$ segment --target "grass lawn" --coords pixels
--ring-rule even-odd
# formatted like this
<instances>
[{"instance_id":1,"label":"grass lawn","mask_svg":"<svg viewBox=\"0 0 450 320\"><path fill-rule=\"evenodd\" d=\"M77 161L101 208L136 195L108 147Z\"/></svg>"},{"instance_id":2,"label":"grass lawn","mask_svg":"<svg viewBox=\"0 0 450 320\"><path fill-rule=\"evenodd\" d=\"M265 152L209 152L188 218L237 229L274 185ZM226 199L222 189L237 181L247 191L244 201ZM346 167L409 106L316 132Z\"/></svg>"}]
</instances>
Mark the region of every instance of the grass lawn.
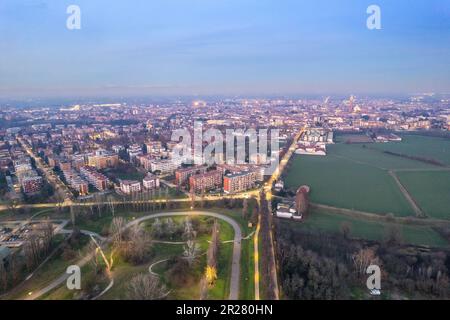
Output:
<instances>
[{"instance_id":1,"label":"grass lawn","mask_svg":"<svg viewBox=\"0 0 450 320\"><path fill-rule=\"evenodd\" d=\"M221 300L228 299L229 296L231 275L232 261L233 243L231 242L229 243L221 243L219 248L218 263L218 278L216 282L214 287L209 290L208 294L208 298L212 300ZM234 239L234 231L231 225L226 222L220 221L220 241L226 241Z\"/></svg>"},{"instance_id":2,"label":"grass lawn","mask_svg":"<svg viewBox=\"0 0 450 320\"><path fill-rule=\"evenodd\" d=\"M450 171L422 171L418 172L398 172L397 174L402 183L406 188L422 209L428 216L441 219L450 219Z\"/></svg>"},{"instance_id":3,"label":"grass lawn","mask_svg":"<svg viewBox=\"0 0 450 320\"><path fill-rule=\"evenodd\" d=\"M142 181L142 180L145 176L145 174L139 171L133 166L129 164L121 164L118 168L114 169L107 169L103 170L103 174L104 173L109 177L114 180L120 179L121 180L135 180Z\"/></svg>"},{"instance_id":4,"label":"grass lawn","mask_svg":"<svg viewBox=\"0 0 450 320\"><path fill-rule=\"evenodd\" d=\"M240 289L239 300L254 300L254 258L253 237L248 238L250 239L242 240L241 263L241 274Z\"/></svg>"},{"instance_id":5,"label":"grass lawn","mask_svg":"<svg viewBox=\"0 0 450 320\"><path fill-rule=\"evenodd\" d=\"M326 212L319 210L314 210L304 223L285 220L280 220L281 223L288 224L295 228L324 232L341 233L341 226L344 222L349 224L351 228L350 236L356 238L379 241L383 240L390 227L395 226L399 228L404 242L409 244L418 245L423 245L433 247L448 247L449 243L435 231L431 227L423 226L404 225L396 224L396 225L385 222L368 221L363 219L359 219Z\"/></svg>"}]
</instances>

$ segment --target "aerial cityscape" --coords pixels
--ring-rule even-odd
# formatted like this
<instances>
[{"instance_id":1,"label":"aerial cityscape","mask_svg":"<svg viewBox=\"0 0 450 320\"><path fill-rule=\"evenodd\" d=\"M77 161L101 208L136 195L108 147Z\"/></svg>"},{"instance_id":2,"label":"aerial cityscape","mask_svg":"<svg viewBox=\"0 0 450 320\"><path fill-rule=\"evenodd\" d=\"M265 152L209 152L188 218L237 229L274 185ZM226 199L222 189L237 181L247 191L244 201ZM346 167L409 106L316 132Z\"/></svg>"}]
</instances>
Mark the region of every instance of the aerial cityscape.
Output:
<instances>
[{"instance_id":1,"label":"aerial cityscape","mask_svg":"<svg viewBox=\"0 0 450 320\"><path fill-rule=\"evenodd\" d=\"M444 1L416 1L409 17L424 16L419 20L392 17L407 1L355 4L349 0L319 11L319 5L303 4L303 26L295 25L291 11L300 4L288 0L284 6L273 1L213 3L205 1L175 1L166 5L156 1L136 1L135 8L121 0L110 6L104 16L94 20L102 5L81 1L77 4L6 0L0 4L0 48L5 52L0 63L0 300L246 300L450 300L450 75L450 6ZM270 304L260 309L251 304L240 307L241 314L271 314ZM202 313L185 305L180 314ZM163 17L170 12L175 24L168 26ZM145 20L145 11L151 12L151 21ZM314 12L322 24L309 17ZM304 52L295 41L303 42Z\"/></svg>"}]
</instances>

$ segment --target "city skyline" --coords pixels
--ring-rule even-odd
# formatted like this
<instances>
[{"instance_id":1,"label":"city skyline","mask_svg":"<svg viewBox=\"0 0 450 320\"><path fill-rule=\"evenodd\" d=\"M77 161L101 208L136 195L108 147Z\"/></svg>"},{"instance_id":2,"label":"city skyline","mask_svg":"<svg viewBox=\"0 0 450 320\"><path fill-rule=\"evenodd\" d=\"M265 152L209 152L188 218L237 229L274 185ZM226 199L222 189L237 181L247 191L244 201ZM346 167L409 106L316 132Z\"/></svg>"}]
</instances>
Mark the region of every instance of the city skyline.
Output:
<instances>
[{"instance_id":1,"label":"city skyline","mask_svg":"<svg viewBox=\"0 0 450 320\"><path fill-rule=\"evenodd\" d=\"M331 93L352 94L379 94L441 92L450 92L450 27L450 7L446 1L420 1L412 3L405 1L341 1L335 4L328 1L317 1L313 4L287 0L281 4L270 1L229 1L225 2L193 1L150 2L142 1L108 3L104 1L63 1L56 3L45 1L30 1L19 3L7 0L0 4L0 47L2 54L0 65L0 98L52 97L94 97L204 95L254 95L327 94ZM367 7L373 4L381 6L382 30L370 30L366 27ZM81 30L66 29L67 7L76 3L81 9Z\"/></svg>"}]
</instances>

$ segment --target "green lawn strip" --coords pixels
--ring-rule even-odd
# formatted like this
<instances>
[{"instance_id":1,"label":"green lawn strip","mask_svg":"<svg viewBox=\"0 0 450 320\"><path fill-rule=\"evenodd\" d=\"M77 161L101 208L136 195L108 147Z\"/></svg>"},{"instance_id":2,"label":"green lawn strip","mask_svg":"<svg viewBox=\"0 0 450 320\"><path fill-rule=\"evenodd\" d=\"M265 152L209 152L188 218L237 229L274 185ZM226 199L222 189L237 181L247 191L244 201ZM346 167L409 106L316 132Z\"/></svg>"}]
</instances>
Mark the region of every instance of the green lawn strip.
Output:
<instances>
[{"instance_id":1,"label":"green lawn strip","mask_svg":"<svg viewBox=\"0 0 450 320\"><path fill-rule=\"evenodd\" d=\"M398 227L400 231L404 242L413 245L423 245L433 247L446 247L450 244L429 226L419 226L395 224L384 222L369 221L350 217L337 214L324 212L319 210L314 210L304 223L298 222L281 220L281 223L286 223L295 228L314 231L340 233L342 224L345 223L349 224L351 228L350 236L356 238L379 241L383 240L390 227Z\"/></svg>"},{"instance_id":2,"label":"green lawn strip","mask_svg":"<svg viewBox=\"0 0 450 320\"><path fill-rule=\"evenodd\" d=\"M253 241L253 237L250 238L242 241L241 268L240 294L239 297L240 300L254 300L254 258Z\"/></svg>"},{"instance_id":3,"label":"green lawn strip","mask_svg":"<svg viewBox=\"0 0 450 320\"><path fill-rule=\"evenodd\" d=\"M217 272L218 278L213 288L210 289L208 293L208 298L214 300L221 300L228 299L230 286L232 264L233 242L227 243L221 243L219 248ZM220 223L220 240L225 241L234 240L234 231L231 225L223 221L219 221Z\"/></svg>"}]
</instances>

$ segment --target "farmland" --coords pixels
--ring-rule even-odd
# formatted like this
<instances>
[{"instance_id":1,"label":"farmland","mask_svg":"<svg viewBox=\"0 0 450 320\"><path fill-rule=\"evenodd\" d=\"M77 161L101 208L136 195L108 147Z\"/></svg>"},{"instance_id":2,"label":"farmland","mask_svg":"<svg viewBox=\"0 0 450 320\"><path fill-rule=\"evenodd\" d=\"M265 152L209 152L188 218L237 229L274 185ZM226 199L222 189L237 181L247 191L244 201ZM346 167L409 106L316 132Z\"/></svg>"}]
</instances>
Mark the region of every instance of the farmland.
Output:
<instances>
[{"instance_id":1,"label":"farmland","mask_svg":"<svg viewBox=\"0 0 450 320\"><path fill-rule=\"evenodd\" d=\"M402 182L427 216L439 219L450 219L450 171L407 171L403 172L398 172L397 174Z\"/></svg>"},{"instance_id":2,"label":"farmland","mask_svg":"<svg viewBox=\"0 0 450 320\"><path fill-rule=\"evenodd\" d=\"M402 142L379 144L344 144L338 135L338 144L328 146L328 153L327 157L301 156L295 156L285 177L286 186L292 190L303 184L307 184L312 187L311 200L314 202L342 208L357 210L380 214L386 214L391 213L396 216L407 216L414 215L414 211L389 173L394 172L422 210L428 216L437 218L450 219L449 198L449 172L447 168L420 161L385 153L384 151L394 152L399 154L437 160L441 163L450 163L450 142L441 138L436 138L407 135Z\"/></svg>"}]
</instances>

